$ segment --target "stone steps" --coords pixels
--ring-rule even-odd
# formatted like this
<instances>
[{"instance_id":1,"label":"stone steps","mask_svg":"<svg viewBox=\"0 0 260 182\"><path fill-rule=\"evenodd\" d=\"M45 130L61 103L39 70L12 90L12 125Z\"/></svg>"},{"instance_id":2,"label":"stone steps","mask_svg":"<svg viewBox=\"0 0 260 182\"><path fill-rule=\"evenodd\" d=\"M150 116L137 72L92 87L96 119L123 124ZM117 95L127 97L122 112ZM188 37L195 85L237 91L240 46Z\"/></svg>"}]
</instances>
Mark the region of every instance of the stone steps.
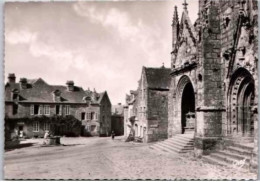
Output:
<instances>
[{"instance_id":1,"label":"stone steps","mask_svg":"<svg viewBox=\"0 0 260 182\"><path fill-rule=\"evenodd\" d=\"M249 167L249 163L252 151L253 151L253 147L248 146L240 143L234 143L229 146L228 146L223 150L218 150L214 152L213 151L210 155L204 156L203 155L203 160L210 163L223 166L240 167L247 168Z\"/></svg>"},{"instance_id":2,"label":"stone steps","mask_svg":"<svg viewBox=\"0 0 260 182\"><path fill-rule=\"evenodd\" d=\"M159 142L156 143L150 146L150 148L155 150L160 151L171 153L186 153L190 151L194 150L194 135L186 134L180 134L173 136L173 137L163 141Z\"/></svg>"}]
</instances>

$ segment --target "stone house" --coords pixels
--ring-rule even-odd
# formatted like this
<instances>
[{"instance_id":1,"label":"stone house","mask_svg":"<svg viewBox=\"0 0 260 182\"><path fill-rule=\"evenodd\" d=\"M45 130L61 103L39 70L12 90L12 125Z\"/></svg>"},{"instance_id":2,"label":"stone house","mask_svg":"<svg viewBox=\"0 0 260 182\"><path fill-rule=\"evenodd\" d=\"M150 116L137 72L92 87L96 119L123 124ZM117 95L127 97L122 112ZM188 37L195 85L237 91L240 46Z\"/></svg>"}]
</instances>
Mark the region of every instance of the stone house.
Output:
<instances>
[{"instance_id":1,"label":"stone house","mask_svg":"<svg viewBox=\"0 0 260 182\"><path fill-rule=\"evenodd\" d=\"M86 90L85 92L90 101L89 107L86 108L86 111L85 118L81 118L82 122L82 124L85 128L84 129L84 135L88 135L95 136L99 135L100 136L106 136L110 135L111 131L111 104L110 100L106 91L101 93L97 93L94 88L94 91Z\"/></svg>"},{"instance_id":2,"label":"stone house","mask_svg":"<svg viewBox=\"0 0 260 182\"><path fill-rule=\"evenodd\" d=\"M120 103L117 104L119 105L112 105L112 110L111 114L112 112L111 121L111 131L114 131L115 135L118 136L124 135L124 106Z\"/></svg>"},{"instance_id":3,"label":"stone house","mask_svg":"<svg viewBox=\"0 0 260 182\"><path fill-rule=\"evenodd\" d=\"M184 1L184 7L180 22L178 16L177 7L175 7L172 24L172 41L171 64L171 82L169 96L169 105L168 109L169 115L168 136L173 138L175 134L185 133L186 122L185 117L188 112L195 113L195 153L198 155L205 154L212 149L219 143L224 140L244 142L254 144L254 156L256 156L258 148L257 144L258 128L258 65L258 10L257 1L253 0L232 0L228 1L216 0L199 0L199 17L194 25L190 22L187 3Z\"/></svg>"},{"instance_id":4,"label":"stone house","mask_svg":"<svg viewBox=\"0 0 260 182\"><path fill-rule=\"evenodd\" d=\"M133 126L135 131L135 137L139 137L142 138L143 142L149 142L156 141L167 138L168 120L168 94L170 83L170 69L163 66L160 68L153 68L143 67L140 80L139 80L137 92L134 102L133 107L135 119Z\"/></svg>"},{"instance_id":5,"label":"stone house","mask_svg":"<svg viewBox=\"0 0 260 182\"><path fill-rule=\"evenodd\" d=\"M124 136L126 139L129 135L131 131L131 130L134 126L134 122L136 113L135 106L137 95L137 91L130 90L130 95L126 94L126 104L124 106Z\"/></svg>"},{"instance_id":6,"label":"stone house","mask_svg":"<svg viewBox=\"0 0 260 182\"><path fill-rule=\"evenodd\" d=\"M77 119L82 122L82 126L91 126L87 128L82 127L82 134L85 134L85 129L94 135L105 134L110 133L111 126L111 104L106 92L97 94L95 92L95 97L91 97L84 91L82 87L75 86L73 81L68 81L66 86L58 85L50 85L40 78L36 79L31 79L21 78L19 82L16 82L15 74L9 74L8 81L5 86L5 119L32 118L37 118L43 116L47 117L58 116L73 116ZM37 119L30 124L23 122L16 122L12 132L17 131L23 133L24 137L41 137L44 135L45 131L50 129L50 125L46 122L40 123Z\"/></svg>"}]
</instances>

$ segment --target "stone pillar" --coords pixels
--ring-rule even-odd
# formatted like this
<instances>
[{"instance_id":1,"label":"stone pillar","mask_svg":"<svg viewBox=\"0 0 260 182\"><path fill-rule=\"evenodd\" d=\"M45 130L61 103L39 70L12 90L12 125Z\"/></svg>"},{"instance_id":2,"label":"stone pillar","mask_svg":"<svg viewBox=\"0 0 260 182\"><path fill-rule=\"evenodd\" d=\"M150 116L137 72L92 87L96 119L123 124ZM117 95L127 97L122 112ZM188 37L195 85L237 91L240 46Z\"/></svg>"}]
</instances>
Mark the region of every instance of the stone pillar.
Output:
<instances>
[{"instance_id":1,"label":"stone pillar","mask_svg":"<svg viewBox=\"0 0 260 182\"><path fill-rule=\"evenodd\" d=\"M208 154L210 150L214 149L215 146L221 138L222 132L222 123L223 115L225 115L224 99L224 95L223 80L221 72L222 72L221 55L220 57L221 49L221 41L220 18L220 11L219 2L214 0L210 0L208 1L200 1L200 8L202 24L202 30L201 41L198 46L200 50L199 55L201 67L200 72L200 77L198 81L201 86L202 87L198 87L198 91L199 97L198 104L196 110L196 116L197 124L196 122L195 145L195 155L199 156L203 154Z\"/></svg>"}]
</instances>

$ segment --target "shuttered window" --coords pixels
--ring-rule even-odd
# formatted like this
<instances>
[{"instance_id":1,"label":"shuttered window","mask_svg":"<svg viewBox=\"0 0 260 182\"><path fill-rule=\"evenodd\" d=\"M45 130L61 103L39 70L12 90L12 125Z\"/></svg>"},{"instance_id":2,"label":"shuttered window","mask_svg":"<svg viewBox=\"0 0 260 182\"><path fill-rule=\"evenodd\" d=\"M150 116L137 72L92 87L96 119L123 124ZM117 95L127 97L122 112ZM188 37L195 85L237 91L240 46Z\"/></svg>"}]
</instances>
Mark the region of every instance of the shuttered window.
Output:
<instances>
[{"instance_id":1,"label":"shuttered window","mask_svg":"<svg viewBox=\"0 0 260 182\"><path fill-rule=\"evenodd\" d=\"M31 105L30 108L30 114L33 115L34 115L34 105Z\"/></svg>"}]
</instances>

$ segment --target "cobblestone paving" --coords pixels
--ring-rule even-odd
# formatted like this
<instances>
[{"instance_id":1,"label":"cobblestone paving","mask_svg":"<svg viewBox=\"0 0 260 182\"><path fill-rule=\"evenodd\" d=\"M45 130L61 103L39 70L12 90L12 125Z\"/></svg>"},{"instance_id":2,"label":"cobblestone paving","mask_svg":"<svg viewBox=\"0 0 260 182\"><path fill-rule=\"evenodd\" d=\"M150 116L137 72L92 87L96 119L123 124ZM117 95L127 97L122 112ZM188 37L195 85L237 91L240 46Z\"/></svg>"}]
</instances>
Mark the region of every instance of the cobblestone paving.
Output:
<instances>
[{"instance_id":1,"label":"cobblestone paving","mask_svg":"<svg viewBox=\"0 0 260 182\"><path fill-rule=\"evenodd\" d=\"M125 143L119 138L113 141L109 138L62 138L61 141L66 146L45 147L41 147L42 139L35 139L24 141L34 143L34 145L30 147L12 150L5 153L5 179L169 179L167 180L182 179L256 179L256 175L244 169L237 169L217 166L205 163L201 159L195 158L190 154L183 155L160 153L149 148L149 145L136 143Z\"/></svg>"}]
</instances>

